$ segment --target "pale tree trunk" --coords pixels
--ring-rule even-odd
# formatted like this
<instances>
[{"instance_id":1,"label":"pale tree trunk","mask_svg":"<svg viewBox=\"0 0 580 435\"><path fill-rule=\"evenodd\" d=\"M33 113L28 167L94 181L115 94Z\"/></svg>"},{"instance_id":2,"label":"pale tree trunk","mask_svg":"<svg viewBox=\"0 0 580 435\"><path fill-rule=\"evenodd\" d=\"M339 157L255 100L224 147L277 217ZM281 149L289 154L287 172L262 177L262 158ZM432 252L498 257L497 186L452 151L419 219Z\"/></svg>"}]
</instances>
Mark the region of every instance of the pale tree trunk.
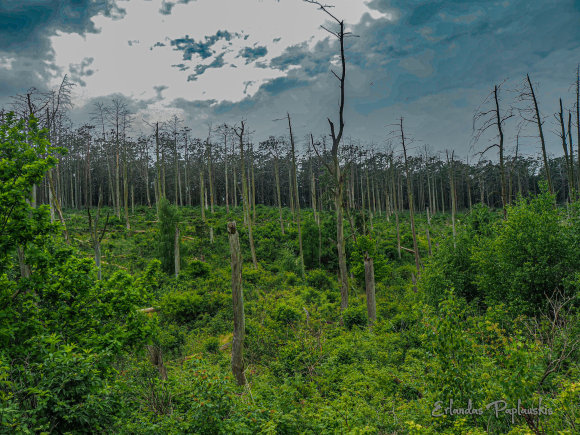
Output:
<instances>
[{"instance_id":1,"label":"pale tree trunk","mask_svg":"<svg viewBox=\"0 0 580 435\"><path fill-rule=\"evenodd\" d=\"M227 144L227 134L224 134L224 152L225 174L225 196L226 208L226 212L228 215L230 211L229 202L229 194L228 165Z\"/></svg>"},{"instance_id":2,"label":"pale tree trunk","mask_svg":"<svg viewBox=\"0 0 580 435\"><path fill-rule=\"evenodd\" d=\"M578 194L578 186L575 172L574 163L573 139L571 134L572 122L572 114L569 110L568 123L568 128L567 132L569 140L570 162L570 168L573 188L575 193L574 196L577 200Z\"/></svg>"},{"instance_id":3,"label":"pale tree trunk","mask_svg":"<svg viewBox=\"0 0 580 435\"><path fill-rule=\"evenodd\" d=\"M209 185L210 207L210 211L213 216L214 213L214 191L212 165L212 158L211 145L208 137L207 146L207 154L208 176Z\"/></svg>"},{"instance_id":4,"label":"pale tree trunk","mask_svg":"<svg viewBox=\"0 0 580 435\"><path fill-rule=\"evenodd\" d=\"M252 260L255 270L258 266L253 236L252 223L248 187L246 181L244 158L244 154L243 137L245 128L245 124L242 120L239 134L235 131L239 138L240 154L240 159L242 182L242 195L244 210L244 214L246 218L248 227L248 231Z\"/></svg>"},{"instance_id":5,"label":"pale tree trunk","mask_svg":"<svg viewBox=\"0 0 580 435\"><path fill-rule=\"evenodd\" d=\"M504 219L506 216L506 207L507 203L505 171L504 156L504 135L502 125L503 120L500 115L498 92L498 87L497 84L494 88L495 111L496 117L496 123L498 130L499 142L498 146L499 146L500 173L501 187L501 191L503 207ZM453 181L453 190L455 185ZM453 155L452 158L453 161Z\"/></svg>"},{"instance_id":6,"label":"pale tree trunk","mask_svg":"<svg viewBox=\"0 0 580 435\"><path fill-rule=\"evenodd\" d=\"M178 225L177 224L175 230L174 251L174 265L175 275L176 279L179 276L180 270L181 261L180 256L180 230Z\"/></svg>"},{"instance_id":7,"label":"pale tree trunk","mask_svg":"<svg viewBox=\"0 0 580 435\"><path fill-rule=\"evenodd\" d=\"M159 216L159 202L163 196L161 182L161 168L160 161L159 144L160 146L159 139L159 128L158 121L155 125L155 133L156 155L156 181L155 179L156 187L156 195L157 193L156 201L157 213Z\"/></svg>"},{"instance_id":8,"label":"pale tree trunk","mask_svg":"<svg viewBox=\"0 0 580 435\"><path fill-rule=\"evenodd\" d=\"M344 184L341 176L338 158L335 158L335 177L336 181L335 194L335 206L337 217L337 246L341 284L341 310L345 310L348 306L348 277L346 260L344 236L343 215L343 208L342 204L343 198L343 188Z\"/></svg>"},{"instance_id":9,"label":"pale tree trunk","mask_svg":"<svg viewBox=\"0 0 580 435\"><path fill-rule=\"evenodd\" d=\"M254 157L253 146L251 146L250 149L250 162L251 184L251 202L253 219L253 223L257 222L256 221L256 193L255 184L254 161Z\"/></svg>"},{"instance_id":10,"label":"pale tree trunk","mask_svg":"<svg viewBox=\"0 0 580 435\"><path fill-rule=\"evenodd\" d=\"M392 189L393 205L395 216L396 231L397 245L398 258L401 259L401 239L400 235L399 214L399 203L398 199L397 188L395 185L395 176L394 169L392 166L392 162L391 160L392 176Z\"/></svg>"},{"instance_id":11,"label":"pale tree trunk","mask_svg":"<svg viewBox=\"0 0 580 435\"><path fill-rule=\"evenodd\" d=\"M451 200L451 206L452 224L453 242L454 248L456 248L456 230L455 221L456 207L455 186L454 163L453 155L455 151L452 151L451 160L449 160L449 156L447 153L447 159L449 167L450 188ZM504 209L504 215L505 213L505 207Z\"/></svg>"},{"instance_id":12,"label":"pale tree trunk","mask_svg":"<svg viewBox=\"0 0 580 435\"><path fill-rule=\"evenodd\" d=\"M202 167L199 172L200 194L200 204L202 220L206 223L205 208L205 191L204 178L204 174L203 167Z\"/></svg>"},{"instance_id":13,"label":"pale tree trunk","mask_svg":"<svg viewBox=\"0 0 580 435\"><path fill-rule=\"evenodd\" d=\"M288 172L289 200L290 207L293 221L295 221L295 217L294 198L293 188L292 175L292 170L290 166L289 165Z\"/></svg>"},{"instance_id":14,"label":"pale tree trunk","mask_svg":"<svg viewBox=\"0 0 580 435\"><path fill-rule=\"evenodd\" d=\"M403 128L403 117L400 120L400 128L402 145L403 147L407 184L409 207L413 245L416 269L417 269L417 276L421 275L420 274L420 264L419 253L416 234L415 228L414 215L414 206L412 185L411 181L409 168L407 158L405 139Z\"/></svg>"},{"instance_id":15,"label":"pale tree trunk","mask_svg":"<svg viewBox=\"0 0 580 435\"><path fill-rule=\"evenodd\" d=\"M277 202L278 207L279 211L279 217L281 228L282 235L283 234L285 234L283 217L282 213L281 194L280 190L279 167L279 163L277 155L276 157L275 155L274 160L275 180L276 184Z\"/></svg>"},{"instance_id":16,"label":"pale tree trunk","mask_svg":"<svg viewBox=\"0 0 580 435\"><path fill-rule=\"evenodd\" d=\"M234 209L238 207L238 190L237 175L237 171L235 165L234 165L232 169L233 177L233 187L232 192L233 190ZM232 156L234 156L235 155L234 144L232 141Z\"/></svg>"},{"instance_id":17,"label":"pale tree trunk","mask_svg":"<svg viewBox=\"0 0 580 435\"><path fill-rule=\"evenodd\" d=\"M232 294L234 326L232 345L232 357L231 362L232 372L238 384L243 387L247 383L244 371L243 348L245 330L244 307L242 284L242 260L239 242L239 237L236 228L236 222L228 222L228 232L230 247L231 261Z\"/></svg>"},{"instance_id":18,"label":"pale tree trunk","mask_svg":"<svg viewBox=\"0 0 580 435\"><path fill-rule=\"evenodd\" d=\"M576 112L577 132L578 166L578 189L580 192L580 64L577 68L576 87Z\"/></svg>"},{"instance_id":19,"label":"pale tree trunk","mask_svg":"<svg viewBox=\"0 0 580 435\"><path fill-rule=\"evenodd\" d=\"M365 252L364 260L365 274L365 282L367 305L367 311L369 319L372 325L376 320L376 312L375 289L375 285L374 266L373 259L369 257L368 252Z\"/></svg>"},{"instance_id":20,"label":"pale tree trunk","mask_svg":"<svg viewBox=\"0 0 580 435\"><path fill-rule=\"evenodd\" d=\"M542 153L546 175L548 184L549 192L553 195L553 188L549 165L547 155L546 148L543 131L541 116L539 110L537 101L533 87L529 75L527 75L527 81L529 86L530 92L531 97L533 102L535 114L535 118L538 128L539 135L541 143Z\"/></svg>"},{"instance_id":21,"label":"pale tree trunk","mask_svg":"<svg viewBox=\"0 0 580 435\"><path fill-rule=\"evenodd\" d=\"M128 208L129 208L128 199L129 194L128 191L128 172L127 168L128 164L127 161L127 157L126 144L124 139L123 166L123 186L124 208L124 214L127 231L130 229L129 215Z\"/></svg>"},{"instance_id":22,"label":"pale tree trunk","mask_svg":"<svg viewBox=\"0 0 580 435\"><path fill-rule=\"evenodd\" d=\"M290 137L291 146L292 162L292 180L294 188L298 230L299 246L300 266L301 276L304 277L305 273L303 250L302 234L301 227L301 213L297 177L296 171L297 173L295 150L295 145L292 130L291 119L289 113L287 113Z\"/></svg>"},{"instance_id":23,"label":"pale tree trunk","mask_svg":"<svg viewBox=\"0 0 580 435\"><path fill-rule=\"evenodd\" d=\"M566 164L568 183L568 190L569 200L572 201L573 183L573 156L568 154L568 146L566 140L567 133L565 128L563 106L561 97L559 100L560 108L558 120L561 128L561 133L560 133Z\"/></svg>"}]
</instances>

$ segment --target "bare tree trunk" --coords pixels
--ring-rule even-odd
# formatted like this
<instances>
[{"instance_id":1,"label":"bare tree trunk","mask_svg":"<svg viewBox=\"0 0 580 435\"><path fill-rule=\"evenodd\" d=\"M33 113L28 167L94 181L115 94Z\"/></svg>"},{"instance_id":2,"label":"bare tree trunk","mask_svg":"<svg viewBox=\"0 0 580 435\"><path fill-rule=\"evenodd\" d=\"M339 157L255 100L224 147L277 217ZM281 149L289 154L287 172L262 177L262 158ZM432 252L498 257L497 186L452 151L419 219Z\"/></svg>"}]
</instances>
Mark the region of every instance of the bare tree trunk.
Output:
<instances>
[{"instance_id":1,"label":"bare tree trunk","mask_svg":"<svg viewBox=\"0 0 580 435\"><path fill-rule=\"evenodd\" d=\"M228 165L227 144L227 133L228 132L224 133L224 152L225 174L225 196L226 208L226 212L228 215L230 211L229 202L229 194Z\"/></svg>"},{"instance_id":2,"label":"bare tree trunk","mask_svg":"<svg viewBox=\"0 0 580 435\"><path fill-rule=\"evenodd\" d=\"M573 183L574 183L573 176L573 155L569 156L568 151L568 146L566 142L566 137L567 135L565 127L563 108L562 100L560 97L559 101L560 109L558 119L561 129L560 135L561 137L565 160L566 164L568 183L568 190L569 200L572 201Z\"/></svg>"},{"instance_id":3,"label":"bare tree trunk","mask_svg":"<svg viewBox=\"0 0 580 435\"><path fill-rule=\"evenodd\" d=\"M204 178L204 174L203 167L202 167L199 172L200 192L200 204L202 220L206 223L205 208L205 191Z\"/></svg>"},{"instance_id":4,"label":"bare tree trunk","mask_svg":"<svg viewBox=\"0 0 580 435\"><path fill-rule=\"evenodd\" d=\"M209 185L210 203L210 211L213 216L214 213L214 192L212 164L212 153L209 135L206 145L207 145L207 154L208 176Z\"/></svg>"},{"instance_id":5,"label":"bare tree trunk","mask_svg":"<svg viewBox=\"0 0 580 435\"><path fill-rule=\"evenodd\" d=\"M253 223L257 222L256 221L256 195L255 180L254 161L254 157L253 146L251 146L250 149L250 162L251 184L251 204L253 216Z\"/></svg>"},{"instance_id":6,"label":"bare tree trunk","mask_svg":"<svg viewBox=\"0 0 580 435\"><path fill-rule=\"evenodd\" d=\"M295 145L292 130L291 119L289 113L287 113L291 146L292 162L292 181L294 186L295 200L297 216L298 233L299 241L299 246L300 266L301 276L304 277L305 275L305 271L303 251L302 233L301 228L301 215L299 194L298 189L296 161L295 150Z\"/></svg>"},{"instance_id":7,"label":"bare tree trunk","mask_svg":"<svg viewBox=\"0 0 580 435\"><path fill-rule=\"evenodd\" d=\"M569 140L570 162L570 172L572 179L572 186L575 193L574 195L577 200L578 194L578 185L575 172L573 144L573 140L571 132L572 124L572 114L569 110L568 123L568 127L567 132Z\"/></svg>"},{"instance_id":8,"label":"bare tree trunk","mask_svg":"<svg viewBox=\"0 0 580 435\"><path fill-rule=\"evenodd\" d=\"M343 216L343 208L342 204L343 198L343 188L344 184L341 176L338 158L335 158L335 175L336 179L335 196L335 204L337 219L337 246L339 266L341 281L341 310L345 310L348 306L348 278L344 239Z\"/></svg>"},{"instance_id":9,"label":"bare tree trunk","mask_svg":"<svg viewBox=\"0 0 580 435\"><path fill-rule=\"evenodd\" d=\"M370 322L373 323L376 321L376 312L375 289L375 285L374 266L373 259L369 257L368 252L365 252L364 260L365 274L366 300L367 298L367 311Z\"/></svg>"},{"instance_id":10,"label":"bare tree trunk","mask_svg":"<svg viewBox=\"0 0 580 435\"><path fill-rule=\"evenodd\" d=\"M578 166L578 181L577 186L578 184L579 195L580 193L580 63L577 67L576 88L576 112L577 132Z\"/></svg>"},{"instance_id":11,"label":"bare tree trunk","mask_svg":"<svg viewBox=\"0 0 580 435\"><path fill-rule=\"evenodd\" d=\"M455 185L454 162L453 156L455 151L452 151L451 160L449 160L449 155L447 154L448 165L450 165L449 172L450 182L451 206L452 222L452 226L453 240L454 248L456 248L456 231L455 222L456 206ZM505 215L505 206L504 208L504 217Z\"/></svg>"},{"instance_id":12,"label":"bare tree trunk","mask_svg":"<svg viewBox=\"0 0 580 435\"><path fill-rule=\"evenodd\" d=\"M276 185L277 201L279 212L279 216L282 234L285 234L283 217L282 213L281 194L280 189L279 170L279 166L278 157L276 156L275 155L274 160L275 179Z\"/></svg>"},{"instance_id":13,"label":"bare tree trunk","mask_svg":"<svg viewBox=\"0 0 580 435\"><path fill-rule=\"evenodd\" d=\"M258 266L253 236L251 214L248 188L245 177L244 151L243 140L245 124L242 120L239 132L235 131L239 138L240 154L240 160L242 179L242 191L244 210L244 214L246 218L248 227L248 231L252 260L255 270Z\"/></svg>"},{"instance_id":14,"label":"bare tree trunk","mask_svg":"<svg viewBox=\"0 0 580 435\"><path fill-rule=\"evenodd\" d=\"M228 222L228 233L230 246L231 260L232 293L233 309L234 327L232 345L232 361L231 359L232 372L239 386L243 386L247 383L244 371L243 352L243 348L245 329L244 308L242 284L242 259L240 250L239 239L236 229L236 222Z\"/></svg>"},{"instance_id":15,"label":"bare tree trunk","mask_svg":"<svg viewBox=\"0 0 580 435\"><path fill-rule=\"evenodd\" d=\"M414 209L413 193L407 157L405 141L405 137L403 127L403 118L400 119L400 124L401 140L403 148L405 165L406 174L407 180L407 185L409 205L410 218L413 242L413 246L415 261L417 272L417 276L421 275L420 274L420 264L418 247L416 233L415 229L414 214Z\"/></svg>"},{"instance_id":16,"label":"bare tree trunk","mask_svg":"<svg viewBox=\"0 0 580 435\"><path fill-rule=\"evenodd\" d=\"M294 197L293 188L292 175L292 171L291 167L288 168L289 198L289 202L292 215L293 219L294 222L295 220L295 216Z\"/></svg>"},{"instance_id":17,"label":"bare tree trunk","mask_svg":"<svg viewBox=\"0 0 580 435\"><path fill-rule=\"evenodd\" d=\"M549 192L553 195L553 188L549 165L547 155L542 125L542 121L538 106L537 100L535 94L529 75L527 75L527 80L529 87L531 96L533 101L535 113L535 117L537 124L541 143L542 153L546 175L548 184Z\"/></svg>"},{"instance_id":18,"label":"bare tree trunk","mask_svg":"<svg viewBox=\"0 0 580 435\"><path fill-rule=\"evenodd\" d=\"M161 184L161 168L160 164L159 141L159 125L158 121L155 125L155 133L156 155L156 181L155 179L157 196L156 201L157 213L159 216L159 202L163 196Z\"/></svg>"},{"instance_id":19,"label":"bare tree trunk","mask_svg":"<svg viewBox=\"0 0 580 435\"><path fill-rule=\"evenodd\" d=\"M176 279L179 276L180 270L181 261L180 256L180 230L178 225L177 224L175 230L174 251L174 265L175 275Z\"/></svg>"},{"instance_id":20,"label":"bare tree trunk","mask_svg":"<svg viewBox=\"0 0 580 435\"><path fill-rule=\"evenodd\" d=\"M395 185L395 180L394 167L392 173L392 178L393 200L393 205L395 216L396 230L397 246L398 258L401 259L401 239L400 235L399 216L399 204L397 192L397 189ZM392 166L392 159L391 161L391 168Z\"/></svg>"},{"instance_id":21,"label":"bare tree trunk","mask_svg":"<svg viewBox=\"0 0 580 435\"><path fill-rule=\"evenodd\" d=\"M502 125L503 120L500 115L498 92L498 88L497 84L494 88L494 96L496 111L495 109L496 119L496 123L498 130L499 142L498 146L499 146L500 173L502 202L503 207L504 219L506 216L506 206L508 202L507 199L504 158L504 137ZM455 186L455 183L452 184Z\"/></svg>"}]
</instances>

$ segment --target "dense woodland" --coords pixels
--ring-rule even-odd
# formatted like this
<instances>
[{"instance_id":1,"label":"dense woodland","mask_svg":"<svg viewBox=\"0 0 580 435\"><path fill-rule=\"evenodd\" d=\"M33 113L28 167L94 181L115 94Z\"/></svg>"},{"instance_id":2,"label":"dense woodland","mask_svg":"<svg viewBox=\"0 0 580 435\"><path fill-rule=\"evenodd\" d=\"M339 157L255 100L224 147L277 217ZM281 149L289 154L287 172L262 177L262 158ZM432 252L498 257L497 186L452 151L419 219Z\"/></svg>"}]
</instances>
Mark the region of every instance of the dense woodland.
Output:
<instances>
[{"instance_id":1,"label":"dense woodland","mask_svg":"<svg viewBox=\"0 0 580 435\"><path fill-rule=\"evenodd\" d=\"M93 106L93 117L77 127L68 119L74 88L66 77L54 91L32 90L16 97L0 118L0 433L287 434L557 434L580 432L580 204L577 193L580 189L580 69L576 70L574 87L550 121L541 110L532 79L527 75L511 101L499 83L474 111L472 153L462 158L451 149L437 153L407 130L404 118L392 120L383 145L373 145L345 136L346 25L321 4L310 0L333 20L342 69L333 73L341 91L337 117L329 117L329 134L295 136L291 114L280 120L280 135L260 140L244 119L232 125L208 124L206 133L194 132L179 118L147 121L144 131L136 131L134 118L121 98ZM562 156L547 156L546 140L562 143ZM537 157L520 153L520 141L537 143Z\"/></svg>"}]
</instances>

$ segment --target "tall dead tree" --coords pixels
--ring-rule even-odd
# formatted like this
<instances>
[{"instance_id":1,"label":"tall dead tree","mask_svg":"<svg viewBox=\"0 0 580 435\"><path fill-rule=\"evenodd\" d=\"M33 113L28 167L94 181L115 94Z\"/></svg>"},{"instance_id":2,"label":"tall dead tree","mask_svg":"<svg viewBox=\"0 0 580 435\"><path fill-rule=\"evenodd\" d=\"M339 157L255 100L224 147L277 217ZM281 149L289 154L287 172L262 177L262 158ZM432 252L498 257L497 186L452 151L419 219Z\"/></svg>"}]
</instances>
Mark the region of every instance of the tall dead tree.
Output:
<instances>
[{"instance_id":1,"label":"tall dead tree","mask_svg":"<svg viewBox=\"0 0 580 435\"><path fill-rule=\"evenodd\" d=\"M506 215L506 207L509 202L507 191L505 171L504 142L504 133L503 128L506 121L513 116L512 110L508 110L505 115L500 112L500 95L501 85L495 85L491 93L487 96L475 113L473 119L473 129L474 133L473 140L473 145L479 141L482 136L490 129L496 129L497 131L493 138L498 140L491 145L487 146L484 150L478 153L481 157L488 151L493 148L497 148L499 155L501 190L501 195L504 214L504 218Z\"/></svg>"},{"instance_id":2,"label":"tall dead tree","mask_svg":"<svg viewBox=\"0 0 580 435\"><path fill-rule=\"evenodd\" d=\"M292 176L293 188L295 196L295 203L298 229L299 245L300 267L300 271L303 278L305 273L302 236L300 202L298 186L297 175L296 157L295 148L294 136L293 136L291 120L289 113L287 113L287 116L289 131L291 147L292 167Z\"/></svg>"},{"instance_id":3,"label":"tall dead tree","mask_svg":"<svg viewBox=\"0 0 580 435\"><path fill-rule=\"evenodd\" d=\"M339 82L340 92L338 132L334 123L328 118L330 128L332 143L331 154L332 164L326 166L334 180L334 199L336 215L337 241L336 239L341 285L341 310L348 308L348 275L346 261L343 220L343 202L344 176L341 172L339 153L339 149L345 126L344 118L345 96L346 65L344 41L346 36L352 36L351 32L345 32L345 27L344 20L340 20L329 11L330 6L326 6L315 0L304 0L305 2L316 5L334 21L339 27L338 31L333 31L322 26L325 30L338 39L340 48L341 71L339 75L334 71L331 72Z\"/></svg>"},{"instance_id":4,"label":"tall dead tree","mask_svg":"<svg viewBox=\"0 0 580 435\"><path fill-rule=\"evenodd\" d=\"M449 153L450 152L446 151L447 161L449 168L450 193L451 197L451 206L452 222L452 226L453 244L456 249L456 224L455 226L457 204L456 203L456 192L455 175L455 171L454 150L451 154L451 158L449 158ZM505 207L504 209L504 215L505 213Z\"/></svg>"},{"instance_id":5,"label":"tall dead tree","mask_svg":"<svg viewBox=\"0 0 580 435\"><path fill-rule=\"evenodd\" d=\"M415 227L414 212L414 197L407 155L407 138L404 133L403 123L403 119L401 116L399 125L400 127L400 134L404 157L405 171L406 173L409 208L413 243L413 247L417 276L420 276L420 260Z\"/></svg>"},{"instance_id":6,"label":"tall dead tree","mask_svg":"<svg viewBox=\"0 0 580 435\"><path fill-rule=\"evenodd\" d=\"M230 246L231 260L232 297L233 305L233 309L234 327L232 345L232 357L231 362L232 372L238 384L242 386L247 383L244 372L243 352L243 348L245 329L244 306L242 284L242 260L238 233L236 229L236 221L228 223L227 227Z\"/></svg>"},{"instance_id":7,"label":"tall dead tree","mask_svg":"<svg viewBox=\"0 0 580 435\"><path fill-rule=\"evenodd\" d=\"M570 156L568 152L567 138L567 134L565 126L563 105L560 97L559 102L560 110L555 116L560 127L560 131L558 133L561 139L563 148L566 166L568 182L568 188L569 200L572 201L572 193L574 188L573 163L573 155L570 151Z\"/></svg>"},{"instance_id":8,"label":"tall dead tree","mask_svg":"<svg viewBox=\"0 0 580 435\"><path fill-rule=\"evenodd\" d=\"M529 103L524 107L520 108L520 113L523 119L527 122L534 123L537 125L541 146L543 160L549 192L552 193L554 192L547 154L543 130L543 120L539 109L537 100L533 85L528 73L524 82L523 88L520 92L518 97L521 102Z\"/></svg>"},{"instance_id":9,"label":"tall dead tree","mask_svg":"<svg viewBox=\"0 0 580 435\"><path fill-rule=\"evenodd\" d=\"M577 67L576 82L576 115L577 137L578 159L578 188L580 191L580 63Z\"/></svg>"},{"instance_id":10,"label":"tall dead tree","mask_svg":"<svg viewBox=\"0 0 580 435\"><path fill-rule=\"evenodd\" d=\"M370 322L373 323L376 321L376 311L375 288L374 263L372 259L366 251L364 256L365 278L365 284L367 304L367 311Z\"/></svg>"},{"instance_id":11,"label":"tall dead tree","mask_svg":"<svg viewBox=\"0 0 580 435\"><path fill-rule=\"evenodd\" d=\"M248 189L248 186L246 182L244 155L244 144L245 122L241 120L240 126L234 128L234 131L239 140L241 173L242 181L242 192L244 212L246 222L248 227L248 231L251 253L253 265L256 270L258 266L253 236L252 226L252 222Z\"/></svg>"}]
</instances>

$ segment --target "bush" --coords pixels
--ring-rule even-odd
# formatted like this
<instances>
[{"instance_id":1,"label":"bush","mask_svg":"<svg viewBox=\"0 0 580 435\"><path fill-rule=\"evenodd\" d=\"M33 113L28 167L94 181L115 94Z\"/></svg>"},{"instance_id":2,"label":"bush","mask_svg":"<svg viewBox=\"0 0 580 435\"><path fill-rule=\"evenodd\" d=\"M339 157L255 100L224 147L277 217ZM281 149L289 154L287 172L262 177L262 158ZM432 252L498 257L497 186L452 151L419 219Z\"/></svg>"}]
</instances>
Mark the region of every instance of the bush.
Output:
<instances>
[{"instance_id":1,"label":"bush","mask_svg":"<svg viewBox=\"0 0 580 435\"><path fill-rule=\"evenodd\" d=\"M211 353L216 353L219 351L220 345L219 339L216 337L209 337L209 338L205 340L203 347L206 352Z\"/></svg>"},{"instance_id":2,"label":"bush","mask_svg":"<svg viewBox=\"0 0 580 435\"><path fill-rule=\"evenodd\" d=\"M365 327L367 324L367 314L365 306L351 306L344 310L343 314L343 318L344 324L348 329L352 329L354 326Z\"/></svg>"},{"instance_id":3,"label":"bush","mask_svg":"<svg viewBox=\"0 0 580 435\"><path fill-rule=\"evenodd\" d=\"M183 292L176 291L165 294L160 302L160 307L163 318L167 321L174 322L181 325L191 325L200 317L205 314L212 316L216 314L219 309L225 306L227 297L224 295L216 293L207 293L201 294L195 291L187 291Z\"/></svg>"},{"instance_id":4,"label":"bush","mask_svg":"<svg viewBox=\"0 0 580 435\"><path fill-rule=\"evenodd\" d=\"M166 198L162 198L159 204L159 223L158 246L158 255L162 265L162 269L169 274L173 273L175 269L175 258L174 254L175 244L175 236L176 226L179 219L177 210Z\"/></svg>"},{"instance_id":5,"label":"bush","mask_svg":"<svg viewBox=\"0 0 580 435\"><path fill-rule=\"evenodd\" d=\"M314 269L307 274L307 283L312 287L319 290L331 290L333 287L333 283L331 279L325 271L321 269Z\"/></svg>"}]
</instances>

